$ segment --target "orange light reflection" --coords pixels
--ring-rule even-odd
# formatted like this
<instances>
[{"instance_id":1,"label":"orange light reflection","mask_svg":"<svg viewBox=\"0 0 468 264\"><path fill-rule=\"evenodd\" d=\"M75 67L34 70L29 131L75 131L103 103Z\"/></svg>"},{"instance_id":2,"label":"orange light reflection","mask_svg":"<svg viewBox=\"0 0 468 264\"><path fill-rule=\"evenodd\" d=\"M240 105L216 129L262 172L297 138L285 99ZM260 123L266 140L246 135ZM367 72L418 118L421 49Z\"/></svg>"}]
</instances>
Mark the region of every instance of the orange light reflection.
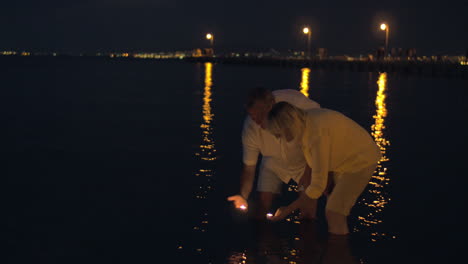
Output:
<instances>
[{"instance_id":1,"label":"orange light reflection","mask_svg":"<svg viewBox=\"0 0 468 264\"><path fill-rule=\"evenodd\" d=\"M211 108L212 94L211 89L213 84L212 81L212 73L213 63L208 62L204 64L205 66L205 82L203 102L203 119L204 121L201 125L202 131L203 141L200 147L201 154L200 155L202 160L216 160L215 153L216 151L214 142L212 136L212 122L214 115Z\"/></svg>"},{"instance_id":2,"label":"orange light reflection","mask_svg":"<svg viewBox=\"0 0 468 264\"><path fill-rule=\"evenodd\" d=\"M378 87L375 103L376 109L376 113L373 117L375 122L371 127L371 134L379 148L381 152L382 156L374 173L369 184L368 192L371 194L367 197L372 197L371 199L365 198L361 203L369 209L365 215L358 217L360 226L368 229L383 222L381 214L385 206L390 200L384 188L389 184L389 178L387 175L387 170L385 163L390 159L386 156L387 148L391 143L385 137L384 132L386 128L385 123L385 119L387 116L386 98L387 78L387 73L380 73L377 83ZM386 233L377 232L373 231L371 234L371 241L376 242L377 239L385 237ZM355 228L354 231L359 231L359 228Z\"/></svg>"},{"instance_id":3,"label":"orange light reflection","mask_svg":"<svg viewBox=\"0 0 468 264\"><path fill-rule=\"evenodd\" d=\"M301 93L302 93L307 97L309 97L309 81L310 71L312 71L308 68L303 68L301 69L302 77L300 85Z\"/></svg>"}]
</instances>

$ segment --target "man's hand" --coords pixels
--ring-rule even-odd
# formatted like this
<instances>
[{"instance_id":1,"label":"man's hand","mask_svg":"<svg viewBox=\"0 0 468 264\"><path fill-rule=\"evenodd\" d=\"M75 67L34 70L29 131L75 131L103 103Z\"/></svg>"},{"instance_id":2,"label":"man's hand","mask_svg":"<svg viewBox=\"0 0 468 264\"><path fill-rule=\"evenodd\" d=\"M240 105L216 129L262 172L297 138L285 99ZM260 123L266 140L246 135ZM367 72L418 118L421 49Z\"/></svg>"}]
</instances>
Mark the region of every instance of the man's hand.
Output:
<instances>
[{"instance_id":1,"label":"man's hand","mask_svg":"<svg viewBox=\"0 0 468 264\"><path fill-rule=\"evenodd\" d=\"M273 221L278 221L283 219L285 218L294 211L298 209L301 209L304 217L309 218L315 218L315 214L317 205L317 201L318 200L309 198L305 193L302 193L299 198L289 205L285 207L281 207L277 209L274 216L269 219Z\"/></svg>"},{"instance_id":2,"label":"man's hand","mask_svg":"<svg viewBox=\"0 0 468 264\"><path fill-rule=\"evenodd\" d=\"M235 195L227 198L228 201L232 201L233 202L236 209L245 210L249 209L248 208L248 204L245 198L240 195Z\"/></svg>"}]
</instances>

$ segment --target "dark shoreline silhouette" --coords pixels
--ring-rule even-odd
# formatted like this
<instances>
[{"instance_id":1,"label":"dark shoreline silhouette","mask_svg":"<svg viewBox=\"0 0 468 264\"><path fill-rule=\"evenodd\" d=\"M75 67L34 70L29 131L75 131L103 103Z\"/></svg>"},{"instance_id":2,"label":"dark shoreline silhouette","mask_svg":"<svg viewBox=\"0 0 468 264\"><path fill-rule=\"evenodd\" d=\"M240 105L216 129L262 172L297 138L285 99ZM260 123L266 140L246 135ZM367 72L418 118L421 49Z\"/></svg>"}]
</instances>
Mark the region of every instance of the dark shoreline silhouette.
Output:
<instances>
[{"instance_id":1,"label":"dark shoreline silhouette","mask_svg":"<svg viewBox=\"0 0 468 264\"><path fill-rule=\"evenodd\" d=\"M148 59L136 58L131 56L127 57L90 56L57 55L59 56L0 56L0 61L7 61L11 63L15 63L27 61L30 62L42 60L85 60L134 61L143 61L147 63L157 63L161 61L188 62L194 63L211 62L221 64L226 64L250 66L273 66L297 68L301 68L305 67L328 71L376 72L396 73L406 75L439 78L454 79L468 79L468 66L453 62L445 61L423 61L403 59L377 60L359 60L327 59L310 59L275 57L232 57L228 56L212 57L205 56L199 57L170 58L158 59Z\"/></svg>"},{"instance_id":2,"label":"dark shoreline silhouette","mask_svg":"<svg viewBox=\"0 0 468 264\"><path fill-rule=\"evenodd\" d=\"M269 66L292 67L300 68L305 67L330 71L345 71L368 72L379 72L398 73L410 75L415 75L442 78L455 78L468 79L468 66L455 63L441 61L427 62L412 60L353 60L323 59L299 59L277 58L272 58L218 57L191 57L184 60L194 62L211 62L225 64L236 64L257 66Z\"/></svg>"}]
</instances>

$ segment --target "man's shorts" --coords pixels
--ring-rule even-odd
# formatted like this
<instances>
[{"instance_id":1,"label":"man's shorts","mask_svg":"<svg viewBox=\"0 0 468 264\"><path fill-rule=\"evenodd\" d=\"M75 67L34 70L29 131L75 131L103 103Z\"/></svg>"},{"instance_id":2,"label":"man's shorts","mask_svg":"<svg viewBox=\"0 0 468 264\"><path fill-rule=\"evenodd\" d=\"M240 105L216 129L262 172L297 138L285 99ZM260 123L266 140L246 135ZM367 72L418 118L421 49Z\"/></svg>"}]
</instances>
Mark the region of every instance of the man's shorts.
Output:
<instances>
[{"instance_id":1,"label":"man's shorts","mask_svg":"<svg viewBox=\"0 0 468 264\"><path fill-rule=\"evenodd\" d=\"M281 180L278 176L272 169L268 168L262 163L259 174L257 185L257 191L262 192L271 192L275 194L277 194L281 193L282 186L283 182Z\"/></svg>"}]
</instances>

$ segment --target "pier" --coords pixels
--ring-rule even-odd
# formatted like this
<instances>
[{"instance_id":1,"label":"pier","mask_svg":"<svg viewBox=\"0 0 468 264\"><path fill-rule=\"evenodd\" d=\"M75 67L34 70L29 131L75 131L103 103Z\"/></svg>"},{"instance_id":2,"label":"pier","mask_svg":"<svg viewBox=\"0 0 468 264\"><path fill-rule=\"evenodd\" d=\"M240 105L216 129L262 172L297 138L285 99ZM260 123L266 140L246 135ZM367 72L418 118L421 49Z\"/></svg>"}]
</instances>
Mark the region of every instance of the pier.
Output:
<instances>
[{"instance_id":1,"label":"pier","mask_svg":"<svg viewBox=\"0 0 468 264\"><path fill-rule=\"evenodd\" d=\"M261 58L255 57L187 57L183 59L190 62L212 62L222 64L237 64L257 66L272 66L289 67L321 69L331 71L345 71L368 72L379 72L398 73L408 75L412 75L442 78L455 78L468 79L468 66L464 62L428 61L424 61L405 59L365 60L353 59L310 59L294 58L272 57L265 57Z\"/></svg>"}]
</instances>

